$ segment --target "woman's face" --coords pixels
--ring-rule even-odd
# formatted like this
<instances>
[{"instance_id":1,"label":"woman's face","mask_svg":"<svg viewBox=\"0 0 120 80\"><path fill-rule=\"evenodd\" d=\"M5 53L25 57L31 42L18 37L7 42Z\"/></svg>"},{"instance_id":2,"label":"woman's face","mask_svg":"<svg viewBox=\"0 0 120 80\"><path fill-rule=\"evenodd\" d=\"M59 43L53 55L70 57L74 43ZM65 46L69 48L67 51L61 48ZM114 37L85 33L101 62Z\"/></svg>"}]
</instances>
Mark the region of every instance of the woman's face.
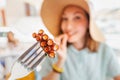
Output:
<instances>
[{"instance_id":1,"label":"woman's face","mask_svg":"<svg viewBox=\"0 0 120 80\"><path fill-rule=\"evenodd\" d=\"M64 11L63 11L61 23L61 29L63 32L64 33L68 35L68 41L69 43L73 43L79 41L80 41L80 40L85 38L88 27L88 19L85 12L80 8L76 6L68 6L67 9L66 7Z\"/></svg>"}]
</instances>

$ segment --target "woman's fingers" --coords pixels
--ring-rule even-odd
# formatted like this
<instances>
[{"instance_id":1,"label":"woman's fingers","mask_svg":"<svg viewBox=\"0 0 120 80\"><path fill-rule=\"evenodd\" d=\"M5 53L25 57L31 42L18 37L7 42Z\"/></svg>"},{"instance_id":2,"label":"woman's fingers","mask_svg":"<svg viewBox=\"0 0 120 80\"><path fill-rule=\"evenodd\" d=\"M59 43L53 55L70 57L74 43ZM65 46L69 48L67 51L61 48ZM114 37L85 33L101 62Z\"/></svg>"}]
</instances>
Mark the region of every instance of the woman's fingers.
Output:
<instances>
[{"instance_id":1,"label":"woman's fingers","mask_svg":"<svg viewBox=\"0 0 120 80\"><path fill-rule=\"evenodd\" d=\"M67 40L68 38L66 34L63 34L55 38L56 43L61 47L66 47L67 43Z\"/></svg>"},{"instance_id":2,"label":"woman's fingers","mask_svg":"<svg viewBox=\"0 0 120 80\"><path fill-rule=\"evenodd\" d=\"M65 34L62 40L62 44L63 48L67 46L67 44L68 36Z\"/></svg>"},{"instance_id":3,"label":"woman's fingers","mask_svg":"<svg viewBox=\"0 0 120 80\"><path fill-rule=\"evenodd\" d=\"M62 40L64 36L64 34L61 35L55 38L55 42L59 45L60 45Z\"/></svg>"},{"instance_id":4,"label":"woman's fingers","mask_svg":"<svg viewBox=\"0 0 120 80\"><path fill-rule=\"evenodd\" d=\"M59 45L59 50L57 51L58 55L58 58L61 60L65 60L66 59L67 47L67 40L68 38L66 34L63 34L55 38L56 43Z\"/></svg>"}]
</instances>

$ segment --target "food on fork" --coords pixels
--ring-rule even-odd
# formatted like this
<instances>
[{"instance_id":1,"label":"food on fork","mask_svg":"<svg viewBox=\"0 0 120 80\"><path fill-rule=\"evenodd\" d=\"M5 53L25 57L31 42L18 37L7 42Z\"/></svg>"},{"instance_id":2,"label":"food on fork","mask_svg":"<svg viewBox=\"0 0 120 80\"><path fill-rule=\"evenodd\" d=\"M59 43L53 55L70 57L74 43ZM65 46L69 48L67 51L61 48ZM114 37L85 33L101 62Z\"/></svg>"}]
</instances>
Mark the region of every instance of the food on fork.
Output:
<instances>
[{"instance_id":1,"label":"food on fork","mask_svg":"<svg viewBox=\"0 0 120 80\"><path fill-rule=\"evenodd\" d=\"M49 39L47 42L48 45L53 45L54 44L52 39Z\"/></svg>"},{"instance_id":2,"label":"food on fork","mask_svg":"<svg viewBox=\"0 0 120 80\"><path fill-rule=\"evenodd\" d=\"M37 35L36 36L36 40L39 41L41 40L41 37Z\"/></svg>"},{"instance_id":3,"label":"food on fork","mask_svg":"<svg viewBox=\"0 0 120 80\"><path fill-rule=\"evenodd\" d=\"M40 35L44 33L44 32L41 28L38 33Z\"/></svg>"},{"instance_id":4,"label":"food on fork","mask_svg":"<svg viewBox=\"0 0 120 80\"><path fill-rule=\"evenodd\" d=\"M48 56L52 58L56 57L55 56L55 55L54 51L50 51L52 52L49 52Z\"/></svg>"},{"instance_id":5,"label":"food on fork","mask_svg":"<svg viewBox=\"0 0 120 80\"><path fill-rule=\"evenodd\" d=\"M49 38L47 34L44 34L44 32L41 28L41 30L39 30L38 34L34 32L32 35L34 39L35 37L36 39L40 44L40 45L43 49L45 53L46 51L46 53L50 58L54 58L55 56L55 51L57 51L59 47L57 44L55 44L53 40Z\"/></svg>"},{"instance_id":6,"label":"food on fork","mask_svg":"<svg viewBox=\"0 0 120 80\"><path fill-rule=\"evenodd\" d=\"M48 40L48 35L47 34L43 34L42 39L44 40Z\"/></svg>"},{"instance_id":7,"label":"food on fork","mask_svg":"<svg viewBox=\"0 0 120 80\"><path fill-rule=\"evenodd\" d=\"M40 44L40 46L44 48L45 47L47 46L47 42L45 41L41 41Z\"/></svg>"},{"instance_id":8,"label":"food on fork","mask_svg":"<svg viewBox=\"0 0 120 80\"><path fill-rule=\"evenodd\" d=\"M33 38L36 38L36 35L38 34L34 33L32 34Z\"/></svg>"}]
</instances>

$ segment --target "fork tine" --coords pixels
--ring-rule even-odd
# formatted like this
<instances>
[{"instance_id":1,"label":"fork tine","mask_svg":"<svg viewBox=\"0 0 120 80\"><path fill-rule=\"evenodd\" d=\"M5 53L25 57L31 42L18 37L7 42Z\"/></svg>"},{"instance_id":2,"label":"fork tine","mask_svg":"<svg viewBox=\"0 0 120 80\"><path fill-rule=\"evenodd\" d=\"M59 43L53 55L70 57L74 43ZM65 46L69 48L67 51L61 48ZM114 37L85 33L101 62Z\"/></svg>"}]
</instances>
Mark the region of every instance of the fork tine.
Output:
<instances>
[{"instance_id":1,"label":"fork tine","mask_svg":"<svg viewBox=\"0 0 120 80\"><path fill-rule=\"evenodd\" d=\"M32 49L40 42L36 42L36 43L23 53L23 55L21 55L18 59L18 61L22 60Z\"/></svg>"},{"instance_id":2,"label":"fork tine","mask_svg":"<svg viewBox=\"0 0 120 80\"><path fill-rule=\"evenodd\" d=\"M37 60L37 62L32 65L29 69L34 69L38 64L42 62L42 61L45 57L46 56L48 55L45 53Z\"/></svg>"},{"instance_id":3,"label":"fork tine","mask_svg":"<svg viewBox=\"0 0 120 80\"><path fill-rule=\"evenodd\" d=\"M27 67L27 68L31 67L34 63L36 63L43 54L45 54L45 52L44 51L40 52L40 51L36 54L40 54L39 53L41 54L37 56ZM35 57L35 56L34 55L34 57Z\"/></svg>"},{"instance_id":4,"label":"fork tine","mask_svg":"<svg viewBox=\"0 0 120 80\"><path fill-rule=\"evenodd\" d=\"M22 63L26 63L36 52L41 48L39 46L34 52L23 61L22 62Z\"/></svg>"},{"instance_id":5,"label":"fork tine","mask_svg":"<svg viewBox=\"0 0 120 80\"><path fill-rule=\"evenodd\" d=\"M42 53L43 49L33 58L27 65L28 67L40 54Z\"/></svg>"}]
</instances>

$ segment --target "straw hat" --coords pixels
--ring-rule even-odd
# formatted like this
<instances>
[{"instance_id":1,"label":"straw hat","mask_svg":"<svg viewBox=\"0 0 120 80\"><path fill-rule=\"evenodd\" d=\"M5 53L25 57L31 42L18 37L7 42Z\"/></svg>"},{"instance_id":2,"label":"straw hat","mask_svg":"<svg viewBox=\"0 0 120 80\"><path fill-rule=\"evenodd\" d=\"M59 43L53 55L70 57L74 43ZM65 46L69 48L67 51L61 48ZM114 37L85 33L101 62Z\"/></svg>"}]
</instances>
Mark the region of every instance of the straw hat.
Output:
<instances>
[{"instance_id":1,"label":"straw hat","mask_svg":"<svg viewBox=\"0 0 120 80\"><path fill-rule=\"evenodd\" d=\"M88 3L86 2L88 1L82 0L44 0L44 1L41 8L41 15L43 22L50 32L55 36L57 36L59 34L60 30L59 22L60 20L60 16L62 11L65 6L69 5L73 4L71 5L76 5L81 7L82 8L87 12L88 12L88 13L90 17L90 24L89 26L90 30L90 34L94 40L100 42L104 42L105 40L103 35L96 25L91 16L91 14Z\"/></svg>"}]
</instances>

